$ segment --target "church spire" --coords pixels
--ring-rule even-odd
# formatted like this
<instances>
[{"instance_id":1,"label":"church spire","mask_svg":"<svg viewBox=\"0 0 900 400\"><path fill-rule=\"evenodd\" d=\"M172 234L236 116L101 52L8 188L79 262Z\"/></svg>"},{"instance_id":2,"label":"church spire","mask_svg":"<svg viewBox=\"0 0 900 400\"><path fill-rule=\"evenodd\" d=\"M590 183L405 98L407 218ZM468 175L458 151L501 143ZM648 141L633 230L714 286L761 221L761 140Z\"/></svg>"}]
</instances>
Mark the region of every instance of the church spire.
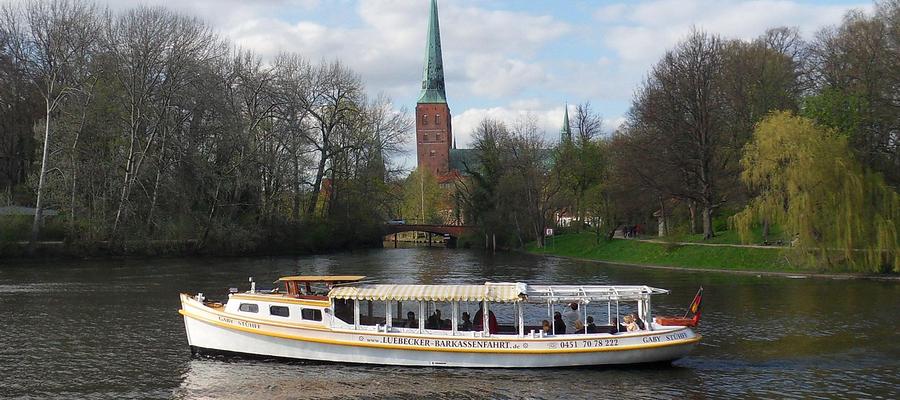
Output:
<instances>
[{"instance_id":1,"label":"church spire","mask_svg":"<svg viewBox=\"0 0 900 400\"><path fill-rule=\"evenodd\" d=\"M437 5L436 0L431 0L429 22L428 28L425 64L422 85L422 90L417 103L446 103L440 36Z\"/></svg>"},{"instance_id":2,"label":"church spire","mask_svg":"<svg viewBox=\"0 0 900 400\"><path fill-rule=\"evenodd\" d=\"M572 133L570 128L568 110L568 106L566 102L565 109L564 120L563 125L560 131L560 141L562 142L567 140L572 141Z\"/></svg>"}]
</instances>

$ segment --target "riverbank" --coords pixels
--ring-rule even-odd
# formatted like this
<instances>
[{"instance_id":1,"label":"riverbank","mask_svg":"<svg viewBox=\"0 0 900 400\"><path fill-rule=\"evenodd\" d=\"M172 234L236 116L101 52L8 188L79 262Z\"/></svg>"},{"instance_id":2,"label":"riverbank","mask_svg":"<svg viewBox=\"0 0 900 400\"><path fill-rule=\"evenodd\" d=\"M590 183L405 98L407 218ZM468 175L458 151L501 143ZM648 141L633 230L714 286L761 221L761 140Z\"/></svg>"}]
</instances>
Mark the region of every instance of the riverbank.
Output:
<instances>
[{"instance_id":1,"label":"riverbank","mask_svg":"<svg viewBox=\"0 0 900 400\"><path fill-rule=\"evenodd\" d=\"M732 271L787 272L812 272L799 269L791 264L781 248L738 247L730 246L715 247L692 245L684 243L666 243L642 241L627 239L616 239L609 241L601 238L599 242L593 233L573 233L548 238L544 248L538 248L534 242L526 246L526 251L533 254L549 255L588 260L630 264L682 268L726 270Z\"/></svg>"},{"instance_id":2,"label":"riverbank","mask_svg":"<svg viewBox=\"0 0 900 400\"><path fill-rule=\"evenodd\" d=\"M735 273L777 275L800 278L811 277L818 277L839 279L864 278L900 280L900 275L872 275L813 270L802 268L791 263L784 247L749 246L677 242L669 242L653 239L649 240L617 239L610 241L601 238L598 244L595 234L589 233L576 233L556 236L548 239L546 247L538 248L535 243L527 244L525 251L531 254L553 256L584 261L592 261L647 268L688 270L693 271L707 271L711 270Z\"/></svg>"}]
</instances>

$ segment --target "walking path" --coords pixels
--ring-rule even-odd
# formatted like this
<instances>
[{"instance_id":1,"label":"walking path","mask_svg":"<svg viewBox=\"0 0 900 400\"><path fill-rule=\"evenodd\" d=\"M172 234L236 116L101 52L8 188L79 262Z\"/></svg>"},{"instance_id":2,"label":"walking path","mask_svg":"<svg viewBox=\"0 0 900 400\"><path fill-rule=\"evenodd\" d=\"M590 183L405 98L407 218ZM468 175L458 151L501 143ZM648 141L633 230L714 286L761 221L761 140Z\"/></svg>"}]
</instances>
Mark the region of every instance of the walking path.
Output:
<instances>
[{"instance_id":1,"label":"walking path","mask_svg":"<svg viewBox=\"0 0 900 400\"><path fill-rule=\"evenodd\" d=\"M764 245L747 245L737 244L715 243L685 242L668 241L657 239L633 239L618 237L615 239L628 240L633 240L642 242L662 244L690 245L697 246L722 247L750 248L769 249L785 249L785 246L778 246L772 245L768 246Z\"/></svg>"}]
</instances>

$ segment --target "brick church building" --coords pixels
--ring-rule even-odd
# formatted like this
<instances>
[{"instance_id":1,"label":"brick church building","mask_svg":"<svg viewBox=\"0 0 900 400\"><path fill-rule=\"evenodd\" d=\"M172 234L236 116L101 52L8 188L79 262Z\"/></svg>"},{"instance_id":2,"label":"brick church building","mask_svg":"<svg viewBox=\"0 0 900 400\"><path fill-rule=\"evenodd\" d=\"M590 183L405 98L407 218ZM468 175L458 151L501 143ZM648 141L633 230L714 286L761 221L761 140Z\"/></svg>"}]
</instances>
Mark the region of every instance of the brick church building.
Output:
<instances>
[{"instance_id":1,"label":"brick church building","mask_svg":"<svg viewBox=\"0 0 900 400\"><path fill-rule=\"evenodd\" d=\"M465 172L464 160L471 158L471 149L456 149L452 131L451 114L446 96L437 5L435 0L431 0L424 70L420 95L415 109L416 117L416 128L417 166L431 172L442 186L447 187Z\"/></svg>"}]
</instances>

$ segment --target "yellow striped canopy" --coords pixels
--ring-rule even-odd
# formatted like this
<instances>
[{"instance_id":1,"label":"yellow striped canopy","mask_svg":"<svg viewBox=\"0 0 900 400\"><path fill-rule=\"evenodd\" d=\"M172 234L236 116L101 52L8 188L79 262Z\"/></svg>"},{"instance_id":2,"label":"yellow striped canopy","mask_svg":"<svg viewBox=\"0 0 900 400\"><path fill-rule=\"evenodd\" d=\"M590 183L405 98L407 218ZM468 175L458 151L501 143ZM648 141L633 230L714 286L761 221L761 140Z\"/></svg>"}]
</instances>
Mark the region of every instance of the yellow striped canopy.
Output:
<instances>
[{"instance_id":1,"label":"yellow striped canopy","mask_svg":"<svg viewBox=\"0 0 900 400\"><path fill-rule=\"evenodd\" d=\"M483 285L370 285L348 286L333 288L329 293L329 297L335 299L360 300L403 301L475 301L504 302L517 302L525 299L526 285L519 283L487 283Z\"/></svg>"}]
</instances>

